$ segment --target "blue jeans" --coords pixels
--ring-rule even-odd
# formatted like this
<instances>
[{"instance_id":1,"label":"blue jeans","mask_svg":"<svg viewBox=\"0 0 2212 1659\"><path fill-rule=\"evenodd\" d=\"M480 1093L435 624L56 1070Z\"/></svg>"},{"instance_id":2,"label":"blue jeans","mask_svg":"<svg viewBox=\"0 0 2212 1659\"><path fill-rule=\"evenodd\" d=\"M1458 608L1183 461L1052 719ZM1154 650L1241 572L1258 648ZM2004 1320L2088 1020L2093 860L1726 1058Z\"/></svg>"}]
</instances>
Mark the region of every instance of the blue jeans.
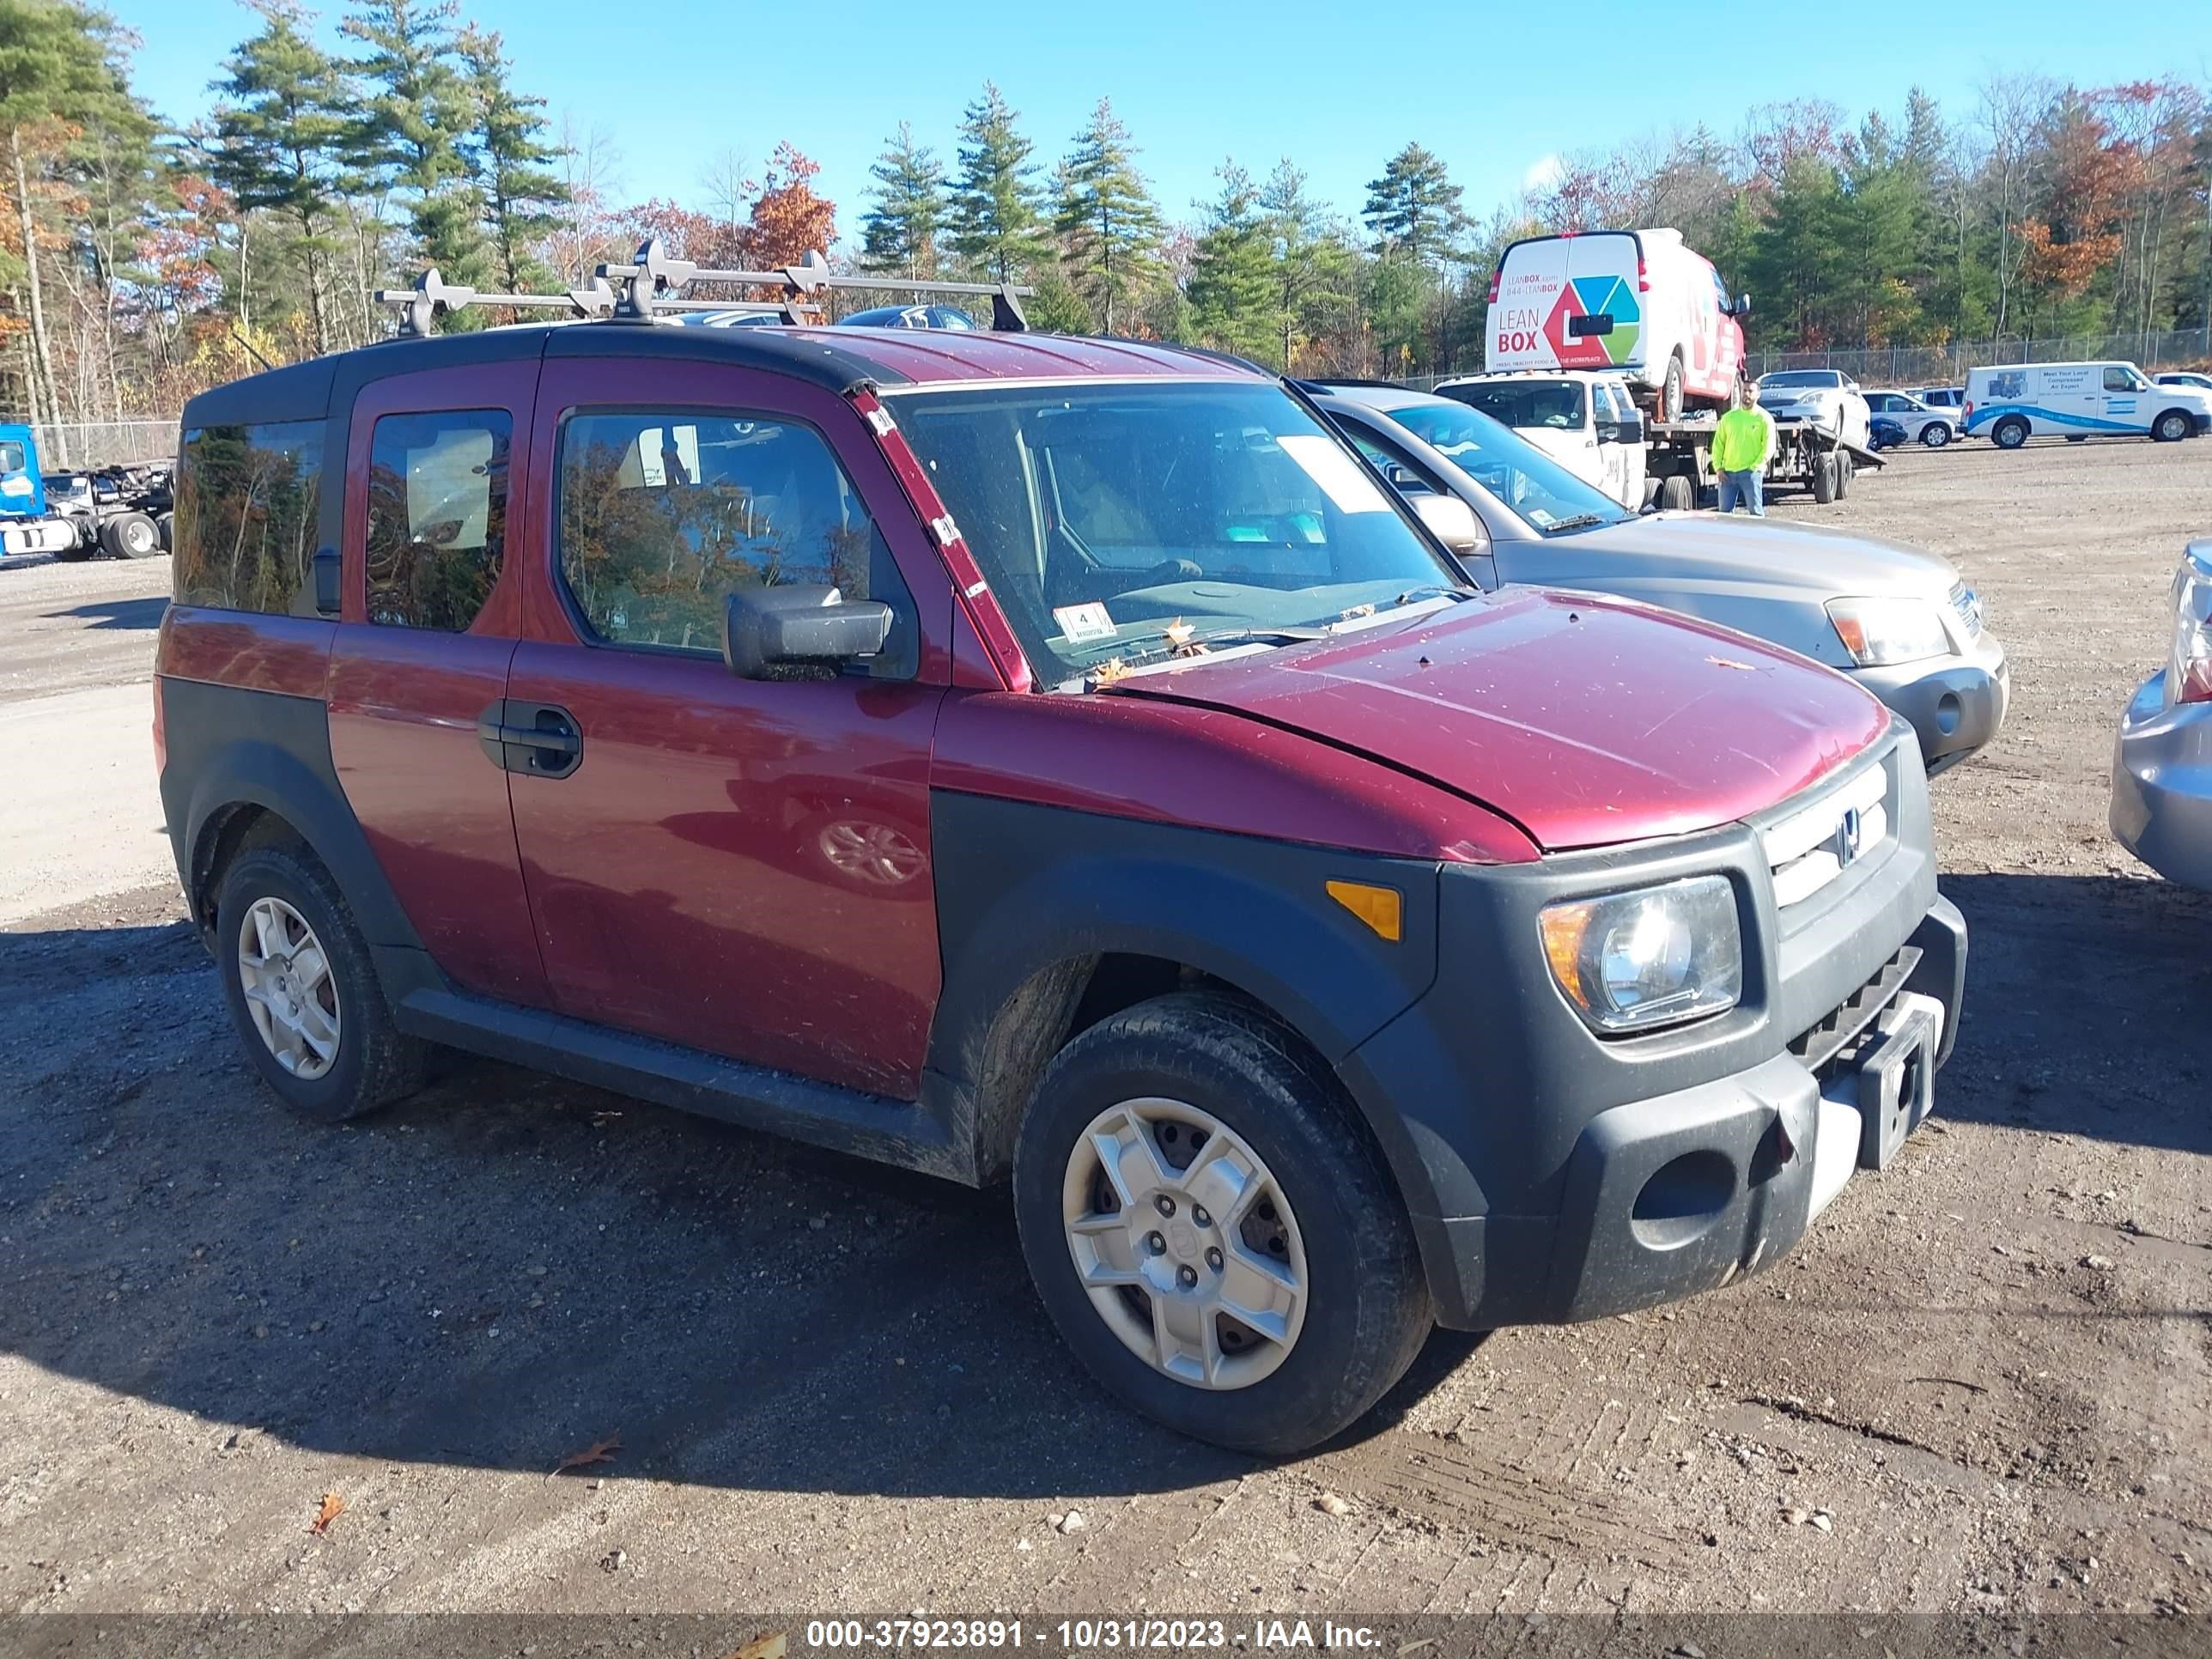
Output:
<instances>
[{"instance_id":1,"label":"blue jeans","mask_svg":"<svg viewBox=\"0 0 2212 1659\"><path fill-rule=\"evenodd\" d=\"M1720 475L1718 491L1719 511L1724 514L1732 512L1740 499L1752 516L1764 516L1761 471L1723 471Z\"/></svg>"}]
</instances>

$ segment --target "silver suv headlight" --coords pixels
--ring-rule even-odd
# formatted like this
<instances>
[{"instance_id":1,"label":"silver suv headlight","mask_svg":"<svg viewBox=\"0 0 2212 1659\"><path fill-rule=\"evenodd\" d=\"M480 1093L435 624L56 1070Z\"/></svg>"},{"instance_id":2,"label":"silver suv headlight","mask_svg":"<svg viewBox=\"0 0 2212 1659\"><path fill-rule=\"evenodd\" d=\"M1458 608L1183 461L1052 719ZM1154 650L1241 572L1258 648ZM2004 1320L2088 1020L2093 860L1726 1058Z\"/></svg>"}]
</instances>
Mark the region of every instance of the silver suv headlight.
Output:
<instances>
[{"instance_id":1,"label":"silver suv headlight","mask_svg":"<svg viewBox=\"0 0 2212 1659\"><path fill-rule=\"evenodd\" d=\"M1837 635L1853 661L1861 667L1894 665L1929 658L1953 654L1954 646L1937 605L1929 600L1897 598L1844 598L1829 601L1825 608Z\"/></svg>"},{"instance_id":2,"label":"silver suv headlight","mask_svg":"<svg viewBox=\"0 0 2212 1659\"><path fill-rule=\"evenodd\" d=\"M1643 1032L1717 1013L1736 1006L1741 992L1743 952L1732 884L1724 876L1706 875L1622 892L1556 902L1543 908L1539 921L1550 970L1561 990L1589 1024L1606 1035Z\"/></svg>"}]
</instances>

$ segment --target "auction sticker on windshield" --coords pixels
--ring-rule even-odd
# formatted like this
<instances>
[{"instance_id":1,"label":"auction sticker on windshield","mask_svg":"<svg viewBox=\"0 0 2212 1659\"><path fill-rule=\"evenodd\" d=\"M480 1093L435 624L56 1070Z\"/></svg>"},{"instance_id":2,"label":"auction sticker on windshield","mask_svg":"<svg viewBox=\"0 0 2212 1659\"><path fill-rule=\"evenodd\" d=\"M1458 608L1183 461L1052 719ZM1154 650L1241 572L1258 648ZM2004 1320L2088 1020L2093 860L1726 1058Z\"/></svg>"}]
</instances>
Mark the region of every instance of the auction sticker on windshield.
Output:
<instances>
[{"instance_id":1,"label":"auction sticker on windshield","mask_svg":"<svg viewBox=\"0 0 2212 1659\"><path fill-rule=\"evenodd\" d=\"M1054 608L1052 613L1061 631L1062 637L1070 643L1080 643L1111 637L1117 629L1103 603L1090 602L1078 605Z\"/></svg>"},{"instance_id":2,"label":"auction sticker on windshield","mask_svg":"<svg viewBox=\"0 0 2212 1659\"><path fill-rule=\"evenodd\" d=\"M1348 514L1389 511L1389 507L1379 487L1356 464L1348 452L1328 437L1309 434L1285 434L1277 440L1281 448L1315 481L1339 509Z\"/></svg>"}]
</instances>

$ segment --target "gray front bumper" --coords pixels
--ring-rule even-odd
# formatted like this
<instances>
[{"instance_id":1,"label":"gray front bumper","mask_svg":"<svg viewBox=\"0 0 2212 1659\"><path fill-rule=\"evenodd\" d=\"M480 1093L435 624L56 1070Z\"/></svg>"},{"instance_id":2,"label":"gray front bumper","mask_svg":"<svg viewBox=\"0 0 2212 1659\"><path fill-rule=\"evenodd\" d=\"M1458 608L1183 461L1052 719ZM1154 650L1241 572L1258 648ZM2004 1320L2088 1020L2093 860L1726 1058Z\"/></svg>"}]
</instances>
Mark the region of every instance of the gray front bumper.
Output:
<instances>
[{"instance_id":1,"label":"gray front bumper","mask_svg":"<svg viewBox=\"0 0 2212 1659\"><path fill-rule=\"evenodd\" d=\"M1849 670L1850 675L1912 725L1927 771L1932 776L1977 752L1997 736L2009 703L2009 671L2002 646L1984 631L1964 655L1927 659L1899 666Z\"/></svg>"},{"instance_id":2,"label":"gray front bumper","mask_svg":"<svg viewBox=\"0 0 2212 1659\"><path fill-rule=\"evenodd\" d=\"M2165 704L2166 672L2162 670L2139 687L2124 716L2115 748L2110 821L2113 836L2136 856L2172 881L2212 891L2212 703Z\"/></svg>"}]
</instances>

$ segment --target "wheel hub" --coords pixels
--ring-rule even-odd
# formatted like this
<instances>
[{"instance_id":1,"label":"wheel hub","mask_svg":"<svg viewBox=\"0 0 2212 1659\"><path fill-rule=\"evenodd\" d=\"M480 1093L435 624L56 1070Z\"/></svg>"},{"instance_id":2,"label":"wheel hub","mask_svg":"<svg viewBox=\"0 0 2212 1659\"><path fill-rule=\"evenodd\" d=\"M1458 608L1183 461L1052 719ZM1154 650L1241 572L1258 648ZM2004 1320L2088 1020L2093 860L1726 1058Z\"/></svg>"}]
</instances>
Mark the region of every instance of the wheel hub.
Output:
<instances>
[{"instance_id":1,"label":"wheel hub","mask_svg":"<svg viewBox=\"0 0 2212 1659\"><path fill-rule=\"evenodd\" d=\"M340 1012L336 986L324 947L302 915L285 901L270 896L252 903L241 922L238 942L238 964L241 992L256 1031L279 1066L306 1081L327 1074L338 1053Z\"/></svg>"},{"instance_id":2,"label":"wheel hub","mask_svg":"<svg viewBox=\"0 0 2212 1659\"><path fill-rule=\"evenodd\" d=\"M1273 1175L1249 1145L1205 1111L1184 1103L1157 1098L1127 1102L1099 1115L1072 1150L1063 1194L1063 1213L1071 1254L1095 1309L1128 1349L1161 1372L1191 1386L1223 1390L1250 1386L1279 1368L1298 1338L1307 1304L1307 1269L1302 1239Z\"/></svg>"}]
</instances>

